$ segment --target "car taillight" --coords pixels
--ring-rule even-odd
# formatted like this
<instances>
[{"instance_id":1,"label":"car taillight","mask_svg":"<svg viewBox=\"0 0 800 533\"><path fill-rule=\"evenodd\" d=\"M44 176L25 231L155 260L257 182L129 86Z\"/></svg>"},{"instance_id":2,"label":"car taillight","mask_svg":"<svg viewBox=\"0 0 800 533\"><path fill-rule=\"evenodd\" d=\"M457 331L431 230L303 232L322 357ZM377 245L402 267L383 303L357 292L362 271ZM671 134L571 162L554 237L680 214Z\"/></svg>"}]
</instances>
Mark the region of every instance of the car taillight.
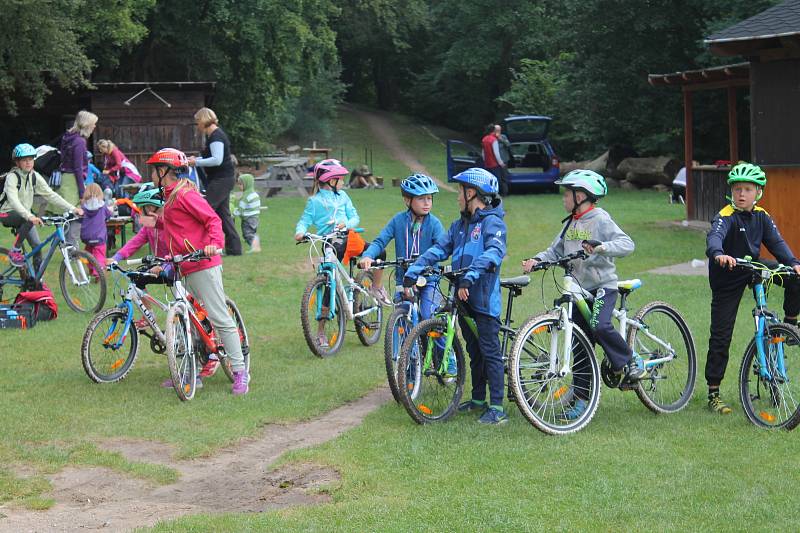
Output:
<instances>
[{"instance_id":1,"label":"car taillight","mask_svg":"<svg viewBox=\"0 0 800 533\"><path fill-rule=\"evenodd\" d=\"M557 168L559 168L560 164L560 162L557 156L553 156L551 162L551 166Z\"/></svg>"}]
</instances>

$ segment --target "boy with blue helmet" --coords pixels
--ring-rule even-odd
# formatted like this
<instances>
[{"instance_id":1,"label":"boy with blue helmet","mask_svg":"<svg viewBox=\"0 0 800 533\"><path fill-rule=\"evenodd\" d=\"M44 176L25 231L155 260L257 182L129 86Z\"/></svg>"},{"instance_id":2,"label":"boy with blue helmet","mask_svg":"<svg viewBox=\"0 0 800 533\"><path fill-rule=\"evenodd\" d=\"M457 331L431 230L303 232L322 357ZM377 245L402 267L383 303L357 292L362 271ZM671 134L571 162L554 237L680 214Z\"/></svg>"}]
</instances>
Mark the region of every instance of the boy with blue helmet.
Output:
<instances>
[{"instance_id":1,"label":"boy with blue helmet","mask_svg":"<svg viewBox=\"0 0 800 533\"><path fill-rule=\"evenodd\" d=\"M437 185L430 177L424 174L413 174L401 182L400 189L407 209L396 214L371 243L363 254L359 263L362 268L369 268L377 257L382 253L391 241L395 240L395 257L409 259L419 255L443 239L445 232L442 224L436 216L430 213L432 207L433 195L439 192ZM430 318L434 304L435 282L422 288L420 295L420 312L423 319ZM398 289L402 285L404 271L401 267L394 272ZM375 287L384 299L388 296L382 286Z\"/></svg>"},{"instance_id":2,"label":"boy with blue helmet","mask_svg":"<svg viewBox=\"0 0 800 533\"><path fill-rule=\"evenodd\" d=\"M464 306L464 312L476 321L477 337L465 322L463 314L459 318L461 330L469 353L472 382L472 398L459 406L459 412L484 411L478 422L486 424L501 424L509 420L503 409L504 381L504 368L499 340L500 320L500 268L506 252L506 226L503 219L504 213L498 194L497 178L484 169L470 168L452 178L459 183L458 202L462 216L453 222L444 238L429 249L408 269L403 280L404 287L412 287L424 268L451 257L454 270L469 268L458 284L458 297ZM485 401L487 384L489 389L489 402Z\"/></svg>"}]
</instances>

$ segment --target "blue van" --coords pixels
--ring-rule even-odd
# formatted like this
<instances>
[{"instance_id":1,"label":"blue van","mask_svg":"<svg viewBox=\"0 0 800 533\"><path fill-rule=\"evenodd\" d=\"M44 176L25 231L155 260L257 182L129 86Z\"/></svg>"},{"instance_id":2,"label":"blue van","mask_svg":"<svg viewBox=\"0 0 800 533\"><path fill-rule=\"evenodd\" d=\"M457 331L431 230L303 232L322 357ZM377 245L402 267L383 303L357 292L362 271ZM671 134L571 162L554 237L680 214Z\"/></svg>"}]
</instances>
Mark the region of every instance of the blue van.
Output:
<instances>
[{"instance_id":1,"label":"blue van","mask_svg":"<svg viewBox=\"0 0 800 533\"><path fill-rule=\"evenodd\" d=\"M558 190L554 183L559 178L560 162L547 138L551 117L534 115L518 115L505 117L500 123L503 132L510 142L509 154L504 154L504 149L501 145L501 155L509 156L507 164L509 186L532 186L550 190ZM452 177L467 168L483 166L482 148L460 141L447 140L447 165L448 181L452 181Z\"/></svg>"}]
</instances>

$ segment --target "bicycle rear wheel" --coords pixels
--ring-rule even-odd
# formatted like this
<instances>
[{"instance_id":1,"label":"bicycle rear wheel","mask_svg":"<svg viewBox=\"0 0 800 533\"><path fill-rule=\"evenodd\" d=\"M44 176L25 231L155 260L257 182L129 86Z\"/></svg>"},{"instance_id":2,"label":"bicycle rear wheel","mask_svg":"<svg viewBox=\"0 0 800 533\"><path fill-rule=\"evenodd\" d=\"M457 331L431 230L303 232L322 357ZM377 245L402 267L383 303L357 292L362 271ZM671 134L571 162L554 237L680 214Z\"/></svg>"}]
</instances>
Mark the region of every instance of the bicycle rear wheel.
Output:
<instances>
[{"instance_id":1,"label":"bicycle rear wheel","mask_svg":"<svg viewBox=\"0 0 800 533\"><path fill-rule=\"evenodd\" d=\"M336 293L336 310L333 318L324 320L324 327L320 329L317 317L321 309L326 289L330 290L327 276L319 275L307 284L301 299L301 321L305 339L312 353L322 358L331 356L338 352L343 343L345 332L346 313L343 300L340 294ZM321 342L323 338L328 346L324 346Z\"/></svg>"},{"instance_id":2,"label":"bicycle rear wheel","mask_svg":"<svg viewBox=\"0 0 800 533\"><path fill-rule=\"evenodd\" d=\"M380 340L382 324L382 306L380 303L358 291L355 291L353 297L353 304L354 314L372 308L372 311L354 320L357 335L362 344L366 346L372 346ZM373 272L360 272L355 278L356 283L368 291L373 285Z\"/></svg>"},{"instance_id":3,"label":"bicycle rear wheel","mask_svg":"<svg viewBox=\"0 0 800 533\"><path fill-rule=\"evenodd\" d=\"M72 272L72 276L67 268L67 261L62 262L59 272L59 281L62 293L68 306L76 312L99 312L105 301L107 288L104 270L97 261L95 257L82 250L70 249L68 259Z\"/></svg>"},{"instance_id":4,"label":"bicycle rear wheel","mask_svg":"<svg viewBox=\"0 0 800 533\"><path fill-rule=\"evenodd\" d=\"M23 289L23 282L25 274L25 269L21 267L13 268L8 254L9 250L4 247L0 247L0 276L5 272L10 271L4 281L0 281L0 303L5 304L13 304L17 296Z\"/></svg>"},{"instance_id":5,"label":"bicycle rear wheel","mask_svg":"<svg viewBox=\"0 0 800 533\"><path fill-rule=\"evenodd\" d=\"M764 345L767 377L761 377L762 366L759 361L755 339L751 339L741 364L739 378L741 404L748 420L757 426L765 428L780 428L792 431L800 422L800 409L798 409L800 400L800 332L794 327L785 324L769 325L765 336ZM780 371L779 362L781 350L783 352L784 370Z\"/></svg>"},{"instance_id":6,"label":"bicycle rear wheel","mask_svg":"<svg viewBox=\"0 0 800 533\"><path fill-rule=\"evenodd\" d=\"M128 316L127 310L116 307L101 312L94 317L86 328L81 345L81 355L83 367L88 377L97 383L112 383L120 381L125 378L133 367L138 353L138 332L132 322L128 331L121 339Z\"/></svg>"},{"instance_id":7,"label":"bicycle rear wheel","mask_svg":"<svg viewBox=\"0 0 800 533\"><path fill-rule=\"evenodd\" d=\"M241 345L242 353L244 357L245 369L249 376L250 366L250 353L249 338L240 312L237 306L231 299L227 298L226 303L229 315L233 318L237 326ZM224 372L230 381L234 381L233 369L230 365L230 359L226 356L221 357L221 365Z\"/></svg>"},{"instance_id":8,"label":"bicycle rear wheel","mask_svg":"<svg viewBox=\"0 0 800 533\"><path fill-rule=\"evenodd\" d=\"M402 346L405 340L413 328L413 324L408 316L408 304L401 304L396 307L387 321L384 342L384 355L387 378L392 394L396 402L401 402L397 381L397 370Z\"/></svg>"},{"instance_id":9,"label":"bicycle rear wheel","mask_svg":"<svg viewBox=\"0 0 800 533\"><path fill-rule=\"evenodd\" d=\"M679 312L666 302L654 301L643 306L634 317L633 321L643 323L644 328L631 327L628 333L627 343L635 353L646 363L649 377L640 381L635 391L640 400L647 408L656 413L675 413L684 408L691 398L695 387L697 362L694 342L688 326ZM647 362L666 357L671 353L663 344L671 347L674 352L674 357L671 361L648 366Z\"/></svg>"},{"instance_id":10,"label":"bicycle rear wheel","mask_svg":"<svg viewBox=\"0 0 800 533\"><path fill-rule=\"evenodd\" d=\"M197 365L190 333L190 324L188 314L184 305L179 303L170 307L167 316L165 336L167 345L166 350L167 359L173 386L179 398L183 401L191 400L196 392Z\"/></svg>"},{"instance_id":11,"label":"bicycle rear wheel","mask_svg":"<svg viewBox=\"0 0 800 533\"><path fill-rule=\"evenodd\" d=\"M553 315L539 315L529 319L518 329L509 360L510 379L515 401L523 416L540 431L553 435L563 435L579 431L589 423L598 408L600 396L600 374L593 348L587 337L578 326L573 326L573 336L571 349L572 371L561 377L557 374L564 362L557 354L551 354L551 347L556 346L558 350L564 350L565 332L561 326L559 318ZM551 357L555 358L555 372L550 371Z\"/></svg>"},{"instance_id":12,"label":"bicycle rear wheel","mask_svg":"<svg viewBox=\"0 0 800 533\"><path fill-rule=\"evenodd\" d=\"M445 356L444 350L437 346L437 341L444 341L448 325L441 319L430 319L421 322L411 331L402 346L398 363L397 384L401 402L413 420L420 424L444 421L454 414L461 399L466 374L462 347L457 336L453 338L452 352ZM451 377L446 373L451 357L455 359L456 373Z\"/></svg>"}]
</instances>

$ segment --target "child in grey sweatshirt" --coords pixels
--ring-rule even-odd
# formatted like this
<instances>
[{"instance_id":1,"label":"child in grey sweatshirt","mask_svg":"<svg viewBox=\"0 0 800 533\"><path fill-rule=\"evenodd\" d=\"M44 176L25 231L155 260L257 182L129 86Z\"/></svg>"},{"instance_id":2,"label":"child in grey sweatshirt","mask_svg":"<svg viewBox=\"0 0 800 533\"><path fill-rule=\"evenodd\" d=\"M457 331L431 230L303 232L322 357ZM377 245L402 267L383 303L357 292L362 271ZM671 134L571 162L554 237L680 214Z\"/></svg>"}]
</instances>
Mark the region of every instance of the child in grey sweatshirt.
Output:
<instances>
[{"instance_id":1,"label":"child in grey sweatshirt","mask_svg":"<svg viewBox=\"0 0 800 533\"><path fill-rule=\"evenodd\" d=\"M586 170L574 170L555 183L564 187L563 198L564 209L571 214L565 221L565 226L548 249L523 262L524 269L527 273L540 261L554 261L582 249L590 256L586 260L574 262L572 276L580 286L595 296L588 322L580 312L575 312L571 318L593 341L599 343L604 350L614 372L620 375L625 383L633 383L648 376L646 371L636 363L630 348L611 323L612 313L618 296L616 268L614 262L614 257L623 257L633 252L635 244L616 224L605 210L596 207L596 202L608 193L604 178L595 172ZM587 401L580 396L580 383L576 383L576 400L572 408L565 413L565 419L577 419L587 407ZM589 363L576 356L573 369L575 382L582 373L578 368Z\"/></svg>"}]
</instances>

